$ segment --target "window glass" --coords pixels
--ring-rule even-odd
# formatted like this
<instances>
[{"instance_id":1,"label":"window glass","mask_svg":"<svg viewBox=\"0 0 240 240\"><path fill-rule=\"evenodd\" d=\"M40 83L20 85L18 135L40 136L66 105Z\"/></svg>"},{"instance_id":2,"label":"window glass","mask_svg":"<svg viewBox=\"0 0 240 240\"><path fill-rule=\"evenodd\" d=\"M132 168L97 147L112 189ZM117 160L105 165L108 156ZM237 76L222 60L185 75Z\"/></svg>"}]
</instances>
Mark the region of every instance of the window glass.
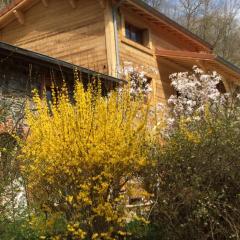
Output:
<instances>
[{"instance_id":1,"label":"window glass","mask_svg":"<svg viewBox=\"0 0 240 240\"><path fill-rule=\"evenodd\" d=\"M130 39L131 40L140 44L143 44L144 40L143 42L144 36L144 30L134 26L126 22L125 25L125 32L126 38Z\"/></svg>"}]
</instances>

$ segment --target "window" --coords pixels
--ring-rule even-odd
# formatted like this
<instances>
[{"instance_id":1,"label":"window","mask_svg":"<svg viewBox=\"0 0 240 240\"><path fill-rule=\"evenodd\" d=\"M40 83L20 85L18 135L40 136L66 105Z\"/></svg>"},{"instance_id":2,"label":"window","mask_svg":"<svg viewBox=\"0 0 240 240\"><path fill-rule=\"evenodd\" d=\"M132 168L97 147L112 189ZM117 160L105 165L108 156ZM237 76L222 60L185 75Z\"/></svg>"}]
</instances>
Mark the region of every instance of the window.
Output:
<instances>
[{"instance_id":1,"label":"window","mask_svg":"<svg viewBox=\"0 0 240 240\"><path fill-rule=\"evenodd\" d=\"M145 30L132 25L127 22L125 24L125 30L126 38L127 38L133 41L143 45L144 43L144 34Z\"/></svg>"}]
</instances>

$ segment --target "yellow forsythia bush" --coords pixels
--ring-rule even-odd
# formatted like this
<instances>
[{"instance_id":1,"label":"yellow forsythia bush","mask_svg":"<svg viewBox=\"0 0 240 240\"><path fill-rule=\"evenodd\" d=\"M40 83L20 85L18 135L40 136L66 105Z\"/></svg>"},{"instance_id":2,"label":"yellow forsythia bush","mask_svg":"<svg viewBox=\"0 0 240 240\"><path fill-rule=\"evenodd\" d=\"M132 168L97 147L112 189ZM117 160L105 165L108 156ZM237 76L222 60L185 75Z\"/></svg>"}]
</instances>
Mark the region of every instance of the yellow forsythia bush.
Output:
<instances>
[{"instance_id":1,"label":"yellow forsythia bush","mask_svg":"<svg viewBox=\"0 0 240 240\"><path fill-rule=\"evenodd\" d=\"M48 223L58 215L64 219L65 227L58 231L54 231L48 237L55 239L117 239L126 234L123 227L125 223L124 210L125 203L122 195L122 191L126 183L133 178L138 171L145 165L145 159L144 145L147 133L146 126L148 114L148 108L140 98L133 101L127 89L123 89L120 93L114 91L106 98L101 96L100 89L94 89L90 85L87 92L80 82L76 82L73 104L69 99L66 88L62 89L49 108L49 104L38 96L34 96L34 105L37 110L33 111L28 107L27 112L27 122L30 127L30 133L22 150L22 158L23 170L27 180L30 198L33 205L37 206L46 213Z\"/></svg>"}]
</instances>

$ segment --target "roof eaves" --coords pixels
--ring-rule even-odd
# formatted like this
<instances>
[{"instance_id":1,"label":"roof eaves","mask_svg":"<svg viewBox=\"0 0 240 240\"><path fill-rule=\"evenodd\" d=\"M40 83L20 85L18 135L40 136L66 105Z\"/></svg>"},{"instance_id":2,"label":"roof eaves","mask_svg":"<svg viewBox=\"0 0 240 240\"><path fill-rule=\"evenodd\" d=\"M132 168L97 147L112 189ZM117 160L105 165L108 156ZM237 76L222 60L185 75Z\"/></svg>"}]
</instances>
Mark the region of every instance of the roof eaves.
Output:
<instances>
[{"instance_id":1,"label":"roof eaves","mask_svg":"<svg viewBox=\"0 0 240 240\"><path fill-rule=\"evenodd\" d=\"M159 18L165 22L166 22L182 32L186 35L192 38L193 38L206 48L213 50L213 46L209 43L201 38L184 27L168 17L164 14L160 12L146 3L141 0L127 0L134 3L140 7L144 8L144 9L152 14L158 18Z\"/></svg>"},{"instance_id":2,"label":"roof eaves","mask_svg":"<svg viewBox=\"0 0 240 240\"><path fill-rule=\"evenodd\" d=\"M238 74L239 74L239 78L240 76L240 68L234 64L219 56L216 56L216 60L220 63L224 65L232 70Z\"/></svg>"},{"instance_id":3,"label":"roof eaves","mask_svg":"<svg viewBox=\"0 0 240 240\"><path fill-rule=\"evenodd\" d=\"M94 76L98 76L101 78L118 83L119 84L123 84L127 83L127 81L122 79L120 79L101 73L73 64L54 58L35 52L29 50L14 46L10 44L4 42L0 42L0 49L3 49L8 51L14 54L18 54L24 56L29 57L33 59L37 59L37 60L62 67L73 70L76 69L84 73Z\"/></svg>"},{"instance_id":4,"label":"roof eaves","mask_svg":"<svg viewBox=\"0 0 240 240\"><path fill-rule=\"evenodd\" d=\"M12 2L8 4L0 10L0 17L2 16L11 10L16 7L25 0L13 0Z\"/></svg>"}]
</instances>

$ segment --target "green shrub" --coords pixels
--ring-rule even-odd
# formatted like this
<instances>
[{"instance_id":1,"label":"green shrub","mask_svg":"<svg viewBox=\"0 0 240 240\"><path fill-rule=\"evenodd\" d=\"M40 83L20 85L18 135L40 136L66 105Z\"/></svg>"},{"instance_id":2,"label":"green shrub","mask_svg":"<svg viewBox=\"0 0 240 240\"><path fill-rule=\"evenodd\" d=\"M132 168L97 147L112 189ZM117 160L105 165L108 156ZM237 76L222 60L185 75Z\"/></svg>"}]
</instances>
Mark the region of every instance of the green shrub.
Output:
<instances>
[{"instance_id":1,"label":"green shrub","mask_svg":"<svg viewBox=\"0 0 240 240\"><path fill-rule=\"evenodd\" d=\"M179 121L179 126L171 137L165 141L164 147L160 148L155 146L153 151L154 161L150 161L149 166L145 173L145 184L148 191L154 195L152 200L155 204L150 215L151 223L155 225L162 234L161 239L215 239L219 240L224 239L240 239L240 146L239 142L240 136L240 109L236 106L232 107L227 107L218 109L213 113L206 110L203 119L193 120L197 118L181 118Z\"/></svg>"}]
</instances>

